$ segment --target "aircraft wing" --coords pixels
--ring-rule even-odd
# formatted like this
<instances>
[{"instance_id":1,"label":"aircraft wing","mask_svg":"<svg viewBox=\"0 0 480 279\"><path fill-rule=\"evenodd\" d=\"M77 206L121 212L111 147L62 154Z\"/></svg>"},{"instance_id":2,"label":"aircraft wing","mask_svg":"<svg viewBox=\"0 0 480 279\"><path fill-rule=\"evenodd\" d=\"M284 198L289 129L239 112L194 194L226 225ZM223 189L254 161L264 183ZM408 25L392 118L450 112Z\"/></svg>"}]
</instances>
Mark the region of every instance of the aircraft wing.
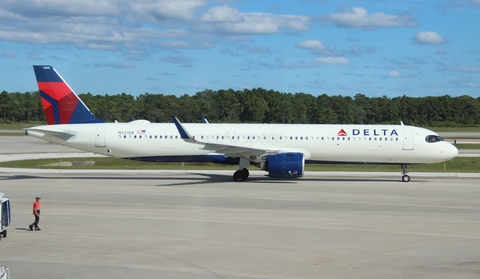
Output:
<instances>
[{"instance_id":1,"label":"aircraft wing","mask_svg":"<svg viewBox=\"0 0 480 279\"><path fill-rule=\"evenodd\" d=\"M282 150L270 149L262 149L249 147L228 145L226 144L215 144L198 141L195 143L200 144L205 146L200 149L212 151L214 153L220 153L230 157L235 157L244 156L242 157L255 156L265 154L275 154L280 152Z\"/></svg>"},{"instance_id":2,"label":"aircraft wing","mask_svg":"<svg viewBox=\"0 0 480 279\"><path fill-rule=\"evenodd\" d=\"M175 116L171 116L179 132L182 139L187 142L192 143L203 145L200 149L212 151L214 153L218 153L223 154L230 157L241 157L258 156L264 154L274 154L279 153L282 149L271 149L255 148L246 146L230 145L226 144L212 143L200 141L191 136L179 120Z\"/></svg>"}]
</instances>

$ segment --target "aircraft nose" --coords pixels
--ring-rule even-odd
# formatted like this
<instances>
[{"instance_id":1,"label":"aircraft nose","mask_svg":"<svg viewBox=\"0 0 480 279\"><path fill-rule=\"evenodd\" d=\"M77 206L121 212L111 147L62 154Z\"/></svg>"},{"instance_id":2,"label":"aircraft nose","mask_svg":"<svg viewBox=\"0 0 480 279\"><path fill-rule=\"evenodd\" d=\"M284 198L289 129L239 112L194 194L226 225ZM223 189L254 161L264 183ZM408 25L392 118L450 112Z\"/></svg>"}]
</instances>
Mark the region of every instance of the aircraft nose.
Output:
<instances>
[{"instance_id":1,"label":"aircraft nose","mask_svg":"<svg viewBox=\"0 0 480 279\"><path fill-rule=\"evenodd\" d=\"M447 143L448 144L444 150L443 152L447 160L449 160L455 158L458 154L458 150L453 144Z\"/></svg>"}]
</instances>

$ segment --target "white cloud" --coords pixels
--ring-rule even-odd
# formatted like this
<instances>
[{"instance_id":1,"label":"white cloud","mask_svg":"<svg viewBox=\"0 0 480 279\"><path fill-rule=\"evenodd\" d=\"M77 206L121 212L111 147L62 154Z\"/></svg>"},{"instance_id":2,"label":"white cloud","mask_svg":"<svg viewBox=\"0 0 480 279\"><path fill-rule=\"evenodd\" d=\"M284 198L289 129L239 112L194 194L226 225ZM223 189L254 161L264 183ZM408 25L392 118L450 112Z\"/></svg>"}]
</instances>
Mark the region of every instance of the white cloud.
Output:
<instances>
[{"instance_id":1,"label":"white cloud","mask_svg":"<svg viewBox=\"0 0 480 279\"><path fill-rule=\"evenodd\" d=\"M305 40L307 41L298 42L295 46L299 48L306 49L314 51L325 50L326 48L326 47L321 41L315 40Z\"/></svg>"},{"instance_id":2,"label":"white cloud","mask_svg":"<svg viewBox=\"0 0 480 279\"><path fill-rule=\"evenodd\" d=\"M319 57L315 59L314 58L314 62L321 64L340 65L346 65L350 64L350 61L345 57Z\"/></svg>"},{"instance_id":3,"label":"white cloud","mask_svg":"<svg viewBox=\"0 0 480 279\"><path fill-rule=\"evenodd\" d=\"M70 44L80 48L86 48L98 50L123 50L127 52L133 47L148 55L152 50L151 46L175 50L179 48L188 49L210 48L226 39L232 41L251 41L249 35L260 34L276 34L283 30L298 32L309 29L311 24L309 16L285 15L278 15L266 13L242 12L226 5L209 7L210 0L140 0L136 1L122 0L26 0L22 1L4 0L0 3L0 41L4 41L37 44Z\"/></svg>"},{"instance_id":4,"label":"white cloud","mask_svg":"<svg viewBox=\"0 0 480 279\"><path fill-rule=\"evenodd\" d=\"M286 15L279 15L257 12L250 12L248 13L237 13L241 20L233 22L228 21L210 22L204 22L201 24L195 26L196 29L203 32L210 32L219 33L227 35L244 34L274 34L278 33L280 29L284 29L296 31L303 31L310 28L310 18L306 16Z\"/></svg>"},{"instance_id":5,"label":"white cloud","mask_svg":"<svg viewBox=\"0 0 480 279\"><path fill-rule=\"evenodd\" d=\"M359 29L376 29L384 27L413 27L418 26L418 22L414 18L407 14L391 15L380 12L369 14L365 8L361 7L356 7L344 10L337 13L333 13L320 17L321 21L328 24L331 23L339 27Z\"/></svg>"},{"instance_id":6,"label":"white cloud","mask_svg":"<svg viewBox=\"0 0 480 279\"><path fill-rule=\"evenodd\" d=\"M423 31L419 32L412 38L414 42L419 43L417 44L431 45L435 45L444 44L448 42L449 41L438 34L438 33L430 31Z\"/></svg>"},{"instance_id":7,"label":"white cloud","mask_svg":"<svg viewBox=\"0 0 480 279\"><path fill-rule=\"evenodd\" d=\"M210 8L207 12L202 15L200 19L205 22L230 22L232 23L239 22L244 19L240 16L240 15L239 11L237 9L229 7L226 5L222 6L218 6Z\"/></svg>"},{"instance_id":8,"label":"white cloud","mask_svg":"<svg viewBox=\"0 0 480 279\"><path fill-rule=\"evenodd\" d=\"M123 12L129 12L130 10L134 12L134 16L141 17L136 20L147 17L154 23L160 23L171 20L190 21L194 20L196 17L195 13L198 9L207 5L207 0L184 0L180 1L166 0L152 1L154 0L145 0L143 1L125 1L126 8Z\"/></svg>"},{"instance_id":9,"label":"white cloud","mask_svg":"<svg viewBox=\"0 0 480 279\"><path fill-rule=\"evenodd\" d=\"M15 0L2 0L0 7L6 10L19 15L31 18L31 17L35 18L47 16L97 16L120 15L121 11L117 2L116 1L102 0L71 0L67 1L59 0L23 0L19 2Z\"/></svg>"},{"instance_id":10,"label":"white cloud","mask_svg":"<svg viewBox=\"0 0 480 279\"><path fill-rule=\"evenodd\" d=\"M396 71L391 71L386 75L389 77L395 78L403 76L398 72Z\"/></svg>"},{"instance_id":11,"label":"white cloud","mask_svg":"<svg viewBox=\"0 0 480 279\"><path fill-rule=\"evenodd\" d=\"M409 74L401 74L400 72L392 70L393 71L391 71L385 76L388 78L401 78L414 77L417 75Z\"/></svg>"}]
</instances>

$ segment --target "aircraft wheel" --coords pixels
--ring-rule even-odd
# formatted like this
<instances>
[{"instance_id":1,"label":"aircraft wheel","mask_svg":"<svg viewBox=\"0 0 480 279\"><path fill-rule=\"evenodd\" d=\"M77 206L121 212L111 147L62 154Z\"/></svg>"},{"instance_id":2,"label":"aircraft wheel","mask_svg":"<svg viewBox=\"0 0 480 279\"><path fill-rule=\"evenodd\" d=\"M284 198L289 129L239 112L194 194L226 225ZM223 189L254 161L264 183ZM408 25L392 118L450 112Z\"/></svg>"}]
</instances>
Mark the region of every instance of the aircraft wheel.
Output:
<instances>
[{"instance_id":1,"label":"aircraft wheel","mask_svg":"<svg viewBox=\"0 0 480 279\"><path fill-rule=\"evenodd\" d=\"M7 237L7 230L5 230L2 232L3 238L5 238Z\"/></svg>"},{"instance_id":2,"label":"aircraft wheel","mask_svg":"<svg viewBox=\"0 0 480 279\"><path fill-rule=\"evenodd\" d=\"M242 172L243 180L246 180L249 176L249 170L247 168L243 168L241 172Z\"/></svg>"},{"instance_id":3,"label":"aircraft wheel","mask_svg":"<svg viewBox=\"0 0 480 279\"><path fill-rule=\"evenodd\" d=\"M238 170L239 171L235 171L233 175L233 180L236 182L240 182L244 181L243 176L243 175L242 171Z\"/></svg>"},{"instance_id":4,"label":"aircraft wheel","mask_svg":"<svg viewBox=\"0 0 480 279\"><path fill-rule=\"evenodd\" d=\"M410 180L410 176L406 175L403 175L402 177L402 181L405 182L409 182Z\"/></svg>"}]
</instances>

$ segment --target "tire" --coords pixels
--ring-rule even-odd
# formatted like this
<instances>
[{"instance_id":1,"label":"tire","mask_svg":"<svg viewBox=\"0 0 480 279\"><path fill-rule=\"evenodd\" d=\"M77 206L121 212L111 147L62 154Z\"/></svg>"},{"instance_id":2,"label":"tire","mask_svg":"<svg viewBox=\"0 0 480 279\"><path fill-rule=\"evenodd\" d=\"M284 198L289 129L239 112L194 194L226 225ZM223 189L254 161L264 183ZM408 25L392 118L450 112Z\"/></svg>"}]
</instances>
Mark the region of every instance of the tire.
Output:
<instances>
[{"instance_id":1,"label":"tire","mask_svg":"<svg viewBox=\"0 0 480 279\"><path fill-rule=\"evenodd\" d=\"M244 181L243 176L243 175L242 171L235 171L233 175L233 180L236 182L240 182Z\"/></svg>"},{"instance_id":2,"label":"tire","mask_svg":"<svg viewBox=\"0 0 480 279\"><path fill-rule=\"evenodd\" d=\"M403 175L402 177L402 181L405 182L409 182L410 180L410 176L406 175Z\"/></svg>"},{"instance_id":3,"label":"tire","mask_svg":"<svg viewBox=\"0 0 480 279\"><path fill-rule=\"evenodd\" d=\"M243 181L245 181L249 176L249 170L247 168L243 168L241 172L242 172Z\"/></svg>"},{"instance_id":4,"label":"tire","mask_svg":"<svg viewBox=\"0 0 480 279\"><path fill-rule=\"evenodd\" d=\"M3 234L3 238L6 238L7 236L7 230L4 230L2 234Z\"/></svg>"}]
</instances>

